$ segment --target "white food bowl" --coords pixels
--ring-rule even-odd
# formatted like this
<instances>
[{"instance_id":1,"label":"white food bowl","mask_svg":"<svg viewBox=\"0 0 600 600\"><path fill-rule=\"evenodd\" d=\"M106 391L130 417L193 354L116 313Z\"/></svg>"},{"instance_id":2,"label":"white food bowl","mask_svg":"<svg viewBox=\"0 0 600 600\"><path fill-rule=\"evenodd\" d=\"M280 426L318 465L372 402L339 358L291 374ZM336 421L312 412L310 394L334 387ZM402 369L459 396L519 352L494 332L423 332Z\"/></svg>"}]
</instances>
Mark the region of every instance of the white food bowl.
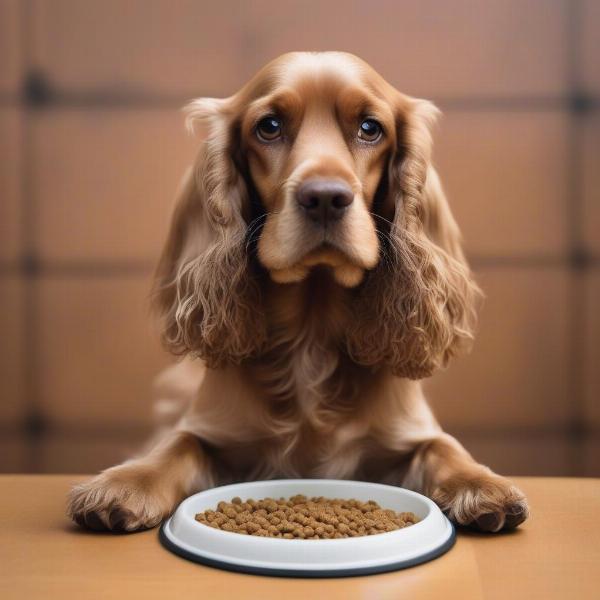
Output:
<instances>
[{"instance_id":1,"label":"white food bowl","mask_svg":"<svg viewBox=\"0 0 600 600\"><path fill-rule=\"evenodd\" d=\"M167 549L189 560L224 569L255 574L294 577L332 577L370 574L396 570L423 563L443 554L453 546L455 539L454 527L433 501L420 494L397 487L356 481L319 479L294 479L261 481L228 485L203 491L184 500L160 529L160 540ZM375 535L338 539L310 540L273 538L242 535L209 527L196 521L195 515L208 509L214 509L219 501L229 501L236 496L253 499L290 497L296 494L375 501L383 508L403 512L413 512L420 518L419 522L406 528Z\"/></svg>"}]
</instances>

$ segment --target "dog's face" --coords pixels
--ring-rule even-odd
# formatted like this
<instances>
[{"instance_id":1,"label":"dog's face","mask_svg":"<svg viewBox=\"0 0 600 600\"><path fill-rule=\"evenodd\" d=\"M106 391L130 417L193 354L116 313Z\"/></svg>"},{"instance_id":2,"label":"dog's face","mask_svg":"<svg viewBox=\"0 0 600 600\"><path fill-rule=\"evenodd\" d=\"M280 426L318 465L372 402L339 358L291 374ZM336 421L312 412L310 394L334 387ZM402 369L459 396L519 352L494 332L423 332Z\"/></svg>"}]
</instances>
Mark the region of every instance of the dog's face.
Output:
<instances>
[{"instance_id":1,"label":"dog's face","mask_svg":"<svg viewBox=\"0 0 600 600\"><path fill-rule=\"evenodd\" d=\"M461 341L470 338L475 290L460 247L460 237L431 162L431 125L439 111L429 102L412 98L398 92L362 60L344 53L289 53L270 63L236 94L226 99L200 99L190 103L188 123L205 125L207 132L193 169L186 176L157 274L157 303L165 318L164 340L175 353L193 352L216 366L259 355L268 342L264 293L274 293L250 267L256 258L277 284L286 285L303 281L315 266L324 265L351 297L352 318L345 329L344 352L358 364L390 367L395 374L413 377L425 376L447 361Z\"/></svg>"},{"instance_id":2,"label":"dog's face","mask_svg":"<svg viewBox=\"0 0 600 600\"><path fill-rule=\"evenodd\" d=\"M288 282L302 280L313 266L323 264L330 266L337 281L344 286L355 286L361 281L365 270L376 266L380 253L373 205L376 191L396 142L395 108L384 94L386 90L357 60L342 54L294 54L276 62L260 75L260 80L268 82L265 88L250 91L260 94L248 103L240 124L241 139L250 174L266 212L258 244L258 258L277 282Z\"/></svg>"}]
</instances>

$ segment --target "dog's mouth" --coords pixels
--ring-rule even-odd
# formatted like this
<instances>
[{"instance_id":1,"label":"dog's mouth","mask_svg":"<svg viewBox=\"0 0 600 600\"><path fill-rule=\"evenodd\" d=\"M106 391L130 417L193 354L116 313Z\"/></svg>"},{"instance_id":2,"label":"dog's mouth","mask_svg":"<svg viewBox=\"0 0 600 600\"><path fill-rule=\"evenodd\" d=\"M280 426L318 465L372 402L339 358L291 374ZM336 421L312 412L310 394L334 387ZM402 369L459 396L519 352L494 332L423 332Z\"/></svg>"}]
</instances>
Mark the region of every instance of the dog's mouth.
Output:
<instances>
[{"instance_id":1,"label":"dog's mouth","mask_svg":"<svg viewBox=\"0 0 600 600\"><path fill-rule=\"evenodd\" d=\"M358 265L343 251L328 242L323 242L305 255L295 264L287 268L277 269L270 269L270 273L273 280L279 283L289 283L303 281L315 267L329 267L336 282L345 287L354 287L361 283L365 274L365 267Z\"/></svg>"},{"instance_id":2,"label":"dog's mouth","mask_svg":"<svg viewBox=\"0 0 600 600\"><path fill-rule=\"evenodd\" d=\"M304 280L315 267L324 267L331 271L335 281L343 287L354 287L361 283L367 270L374 268L380 260L380 247L374 224L366 211L357 209L334 224L323 226L318 226L307 219L300 219L296 210L284 210L267 217L257 242L257 257L260 262L269 272L272 279L279 283L292 283Z\"/></svg>"}]
</instances>

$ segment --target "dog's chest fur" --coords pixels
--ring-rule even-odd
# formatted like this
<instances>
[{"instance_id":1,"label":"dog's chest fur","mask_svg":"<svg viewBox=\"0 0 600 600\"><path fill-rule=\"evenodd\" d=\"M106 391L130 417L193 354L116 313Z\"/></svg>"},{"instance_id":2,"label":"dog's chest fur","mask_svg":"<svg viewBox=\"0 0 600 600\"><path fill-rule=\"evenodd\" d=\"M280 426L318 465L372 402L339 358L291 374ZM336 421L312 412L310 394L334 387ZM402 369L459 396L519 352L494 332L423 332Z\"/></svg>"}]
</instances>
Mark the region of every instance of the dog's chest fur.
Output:
<instances>
[{"instance_id":1,"label":"dog's chest fur","mask_svg":"<svg viewBox=\"0 0 600 600\"><path fill-rule=\"evenodd\" d=\"M206 392L206 403L194 413L196 420L187 427L213 446L220 481L282 477L312 477L355 478L381 480L380 473L392 473L401 460L400 455L410 451L416 438L428 434L432 427L433 419L420 394L415 393L415 382L395 379L391 383L382 376L352 362L344 351L344 332L349 316L347 290L309 284L283 286L270 313L269 346L259 358L244 365L242 385L253 391L248 394L247 410L242 413L230 409L225 397L220 403L213 403L216 387ZM407 407L406 402L412 398L416 405ZM227 394L237 394L233 387ZM275 297L272 289L267 296Z\"/></svg>"},{"instance_id":2,"label":"dog's chest fur","mask_svg":"<svg viewBox=\"0 0 600 600\"><path fill-rule=\"evenodd\" d=\"M343 350L343 332L348 315L345 292L320 273L308 281L296 286L286 286L277 300L277 310L270 313L270 328L269 347L254 370L254 375L264 395L268 429L275 433L262 445L265 455L264 468L277 475L290 476L296 475L309 476L345 477L354 473L362 457L367 435L366 419L360 419L360 390L369 378L365 370L351 363Z\"/></svg>"}]
</instances>

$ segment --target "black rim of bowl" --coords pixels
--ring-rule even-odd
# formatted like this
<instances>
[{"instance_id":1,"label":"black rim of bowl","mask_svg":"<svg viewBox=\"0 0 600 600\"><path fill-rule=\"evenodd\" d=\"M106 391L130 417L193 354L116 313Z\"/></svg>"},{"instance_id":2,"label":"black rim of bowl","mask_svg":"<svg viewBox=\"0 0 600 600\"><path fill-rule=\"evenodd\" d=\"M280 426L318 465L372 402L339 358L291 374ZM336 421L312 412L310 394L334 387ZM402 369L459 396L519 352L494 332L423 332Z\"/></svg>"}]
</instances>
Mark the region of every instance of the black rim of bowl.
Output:
<instances>
[{"instance_id":1,"label":"black rim of bowl","mask_svg":"<svg viewBox=\"0 0 600 600\"><path fill-rule=\"evenodd\" d=\"M237 564L211 559L195 553L185 550L170 540L164 530L170 518L159 528L159 540L165 548L183 558L193 562L224 570L255 575L300 578L328 578L360 576L389 572L404 569L428 562L444 554L453 547L456 540L456 531L454 526L448 519L451 529L450 535L444 543L429 552L413 558L381 565L345 569L315 570L308 569L302 570L281 568L259 567Z\"/></svg>"}]
</instances>

